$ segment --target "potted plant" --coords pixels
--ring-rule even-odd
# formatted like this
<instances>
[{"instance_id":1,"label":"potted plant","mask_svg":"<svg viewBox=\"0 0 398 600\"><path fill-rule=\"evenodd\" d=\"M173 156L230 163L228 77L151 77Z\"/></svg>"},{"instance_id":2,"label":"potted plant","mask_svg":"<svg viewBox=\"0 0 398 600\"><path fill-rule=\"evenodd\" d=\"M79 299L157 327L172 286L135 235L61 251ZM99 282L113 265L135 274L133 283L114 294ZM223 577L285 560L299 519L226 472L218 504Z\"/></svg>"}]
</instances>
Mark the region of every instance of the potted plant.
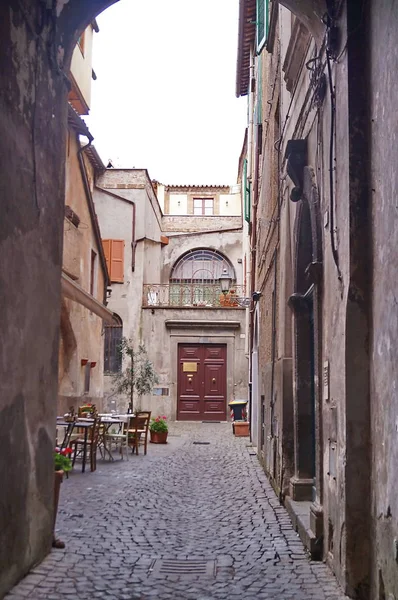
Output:
<instances>
[{"instance_id":1,"label":"potted plant","mask_svg":"<svg viewBox=\"0 0 398 600\"><path fill-rule=\"evenodd\" d=\"M149 393L152 389L154 384L158 383L158 378L152 362L148 358L146 349L144 345L139 345L138 350L134 350L133 340L129 339L123 337L119 349L123 358L123 362L127 364L126 368L115 374L113 378L114 388L114 392L128 397L128 413L134 413L134 392L136 392L139 398L136 409L140 411L140 400L143 395Z\"/></svg>"},{"instance_id":2,"label":"potted plant","mask_svg":"<svg viewBox=\"0 0 398 600\"><path fill-rule=\"evenodd\" d=\"M55 526L58 507L60 491L60 487L63 480L64 472L68 477L68 473L72 468L72 462L70 457L72 452L71 448L60 449L56 447L54 454L54 469L55 473L54 484L54 507L53 530L53 537L52 546L56 548L64 548L65 544L63 541L55 537Z\"/></svg>"},{"instance_id":3,"label":"potted plant","mask_svg":"<svg viewBox=\"0 0 398 600\"><path fill-rule=\"evenodd\" d=\"M163 444L167 443L168 429L168 425L166 421L166 416L160 416L151 419L150 428L150 441L153 443Z\"/></svg>"}]
</instances>

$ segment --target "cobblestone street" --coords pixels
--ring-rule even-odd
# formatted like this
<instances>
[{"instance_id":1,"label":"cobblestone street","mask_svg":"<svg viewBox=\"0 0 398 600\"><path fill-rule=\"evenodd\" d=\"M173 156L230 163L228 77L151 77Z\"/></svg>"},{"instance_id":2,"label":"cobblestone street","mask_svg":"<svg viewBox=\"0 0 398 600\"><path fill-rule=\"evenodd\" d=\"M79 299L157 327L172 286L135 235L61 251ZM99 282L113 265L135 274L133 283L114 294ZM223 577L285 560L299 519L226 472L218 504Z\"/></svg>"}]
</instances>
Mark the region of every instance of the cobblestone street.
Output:
<instances>
[{"instance_id":1,"label":"cobblestone street","mask_svg":"<svg viewBox=\"0 0 398 600\"><path fill-rule=\"evenodd\" d=\"M149 444L147 456L130 456L129 460L109 462L98 460L97 472L81 474L79 463L61 488L61 500L57 524L57 536L66 542L66 550L55 550L5 597L10 600L22 598L54 600L72 597L82 600L94 598L145 600L152 598L183 600L204 600L209 599L340 600L345 598L328 568L322 562L310 562L284 508L279 503L250 447L248 438L233 438L230 424L179 424L171 424L168 444L164 446Z\"/></svg>"}]
</instances>

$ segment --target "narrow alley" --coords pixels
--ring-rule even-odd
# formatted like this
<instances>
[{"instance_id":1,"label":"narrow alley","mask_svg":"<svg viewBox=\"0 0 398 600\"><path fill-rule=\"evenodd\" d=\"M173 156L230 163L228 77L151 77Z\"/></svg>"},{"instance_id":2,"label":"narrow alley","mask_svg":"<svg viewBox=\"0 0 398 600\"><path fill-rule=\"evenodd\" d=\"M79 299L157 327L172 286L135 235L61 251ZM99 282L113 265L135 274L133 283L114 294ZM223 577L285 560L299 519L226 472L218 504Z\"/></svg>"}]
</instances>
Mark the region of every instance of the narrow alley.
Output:
<instances>
[{"instance_id":1,"label":"narrow alley","mask_svg":"<svg viewBox=\"0 0 398 600\"><path fill-rule=\"evenodd\" d=\"M6 596L8 600L24 598L54 600L72 597L82 600L94 598L145 600L152 598L180 600L232 599L315 600L339 600L345 598L329 569L322 563L309 560L284 508L280 505L249 443L248 438L233 438L230 423L172 423L167 446L149 444L147 456L130 456L128 461L98 461L97 472L82 474L77 467L62 485L56 533L66 544L65 550L55 550Z\"/></svg>"}]
</instances>

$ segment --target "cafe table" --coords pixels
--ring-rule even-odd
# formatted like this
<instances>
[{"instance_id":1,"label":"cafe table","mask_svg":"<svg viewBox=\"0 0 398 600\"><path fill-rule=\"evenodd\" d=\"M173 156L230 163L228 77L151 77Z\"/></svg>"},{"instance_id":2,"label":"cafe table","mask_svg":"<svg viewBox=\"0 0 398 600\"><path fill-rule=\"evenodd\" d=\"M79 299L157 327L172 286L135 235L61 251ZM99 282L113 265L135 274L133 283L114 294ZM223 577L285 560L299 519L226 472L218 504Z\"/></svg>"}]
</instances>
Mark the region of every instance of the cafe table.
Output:
<instances>
[{"instance_id":1,"label":"cafe table","mask_svg":"<svg viewBox=\"0 0 398 600\"><path fill-rule=\"evenodd\" d=\"M88 434L90 429L94 423L94 419L86 419L80 418L75 421L70 422L57 419L57 426L64 426L66 429L64 439L60 447L62 451L66 447L68 442L69 442L75 428L84 429L83 446L82 473L85 473L86 459L88 440Z\"/></svg>"}]
</instances>

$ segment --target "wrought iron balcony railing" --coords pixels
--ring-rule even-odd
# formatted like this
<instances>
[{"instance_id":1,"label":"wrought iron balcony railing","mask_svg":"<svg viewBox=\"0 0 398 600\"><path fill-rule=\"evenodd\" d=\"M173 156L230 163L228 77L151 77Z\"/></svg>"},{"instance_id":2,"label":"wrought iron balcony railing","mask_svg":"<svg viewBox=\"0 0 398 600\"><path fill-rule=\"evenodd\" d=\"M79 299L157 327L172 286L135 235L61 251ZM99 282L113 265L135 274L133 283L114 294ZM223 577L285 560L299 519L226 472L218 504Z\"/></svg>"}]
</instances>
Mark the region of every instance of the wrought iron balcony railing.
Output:
<instances>
[{"instance_id":1,"label":"wrought iron balcony railing","mask_svg":"<svg viewBox=\"0 0 398 600\"><path fill-rule=\"evenodd\" d=\"M240 300L245 297L245 286L233 286L226 296L221 291L220 284L174 283L168 284L144 284L143 289L143 307L150 307L203 308L236 308L240 306Z\"/></svg>"}]
</instances>

